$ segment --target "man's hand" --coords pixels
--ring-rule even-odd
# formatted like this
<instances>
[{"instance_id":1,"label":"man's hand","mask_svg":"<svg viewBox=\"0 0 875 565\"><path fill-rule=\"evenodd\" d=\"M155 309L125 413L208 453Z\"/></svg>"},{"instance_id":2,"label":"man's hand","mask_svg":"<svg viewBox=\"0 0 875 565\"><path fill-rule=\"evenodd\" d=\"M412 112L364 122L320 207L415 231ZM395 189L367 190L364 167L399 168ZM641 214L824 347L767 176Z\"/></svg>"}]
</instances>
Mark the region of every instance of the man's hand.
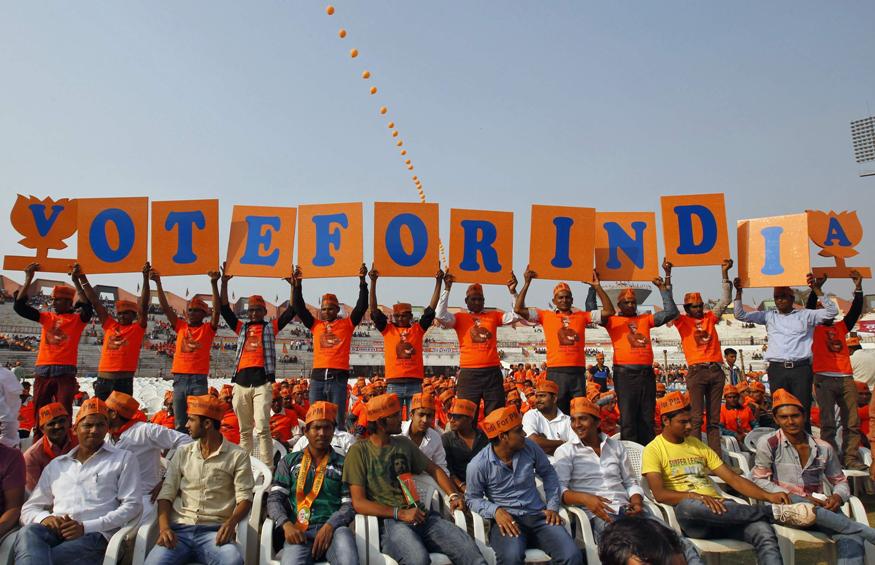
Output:
<instances>
[{"instance_id":1,"label":"man's hand","mask_svg":"<svg viewBox=\"0 0 875 565\"><path fill-rule=\"evenodd\" d=\"M150 499L153 504L156 503L158 496L163 485L164 480L162 478L150 492Z\"/></svg>"},{"instance_id":2,"label":"man's hand","mask_svg":"<svg viewBox=\"0 0 875 565\"><path fill-rule=\"evenodd\" d=\"M610 509L608 505L611 501L609 499L595 495L586 493L580 493L584 497L583 505L596 516L608 523L613 522L609 515Z\"/></svg>"},{"instance_id":3,"label":"man's hand","mask_svg":"<svg viewBox=\"0 0 875 565\"><path fill-rule=\"evenodd\" d=\"M223 522L216 535L216 545L223 545L234 540L236 535L235 527L236 525L228 521Z\"/></svg>"},{"instance_id":4,"label":"man's hand","mask_svg":"<svg viewBox=\"0 0 875 565\"><path fill-rule=\"evenodd\" d=\"M365 263L362 263L359 270L359 277L361 282L365 282L365 280L368 274L368 269Z\"/></svg>"},{"instance_id":5,"label":"man's hand","mask_svg":"<svg viewBox=\"0 0 875 565\"><path fill-rule=\"evenodd\" d=\"M221 277L221 273L219 271L213 270L212 271L208 271L207 275L209 276L211 282L215 283L218 282Z\"/></svg>"},{"instance_id":6,"label":"man's hand","mask_svg":"<svg viewBox=\"0 0 875 565\"><path fill-rule=\"evenodd\" d=\"M806 274L806 283L819 297L822 293L822 288L827 279L829 275L825 274L821 277L816 277L811 273Z\"/></svg>"},{"instance_id":7,"label":"man's hand","mask_svg":"<svg viewBox=\"0 0 875 565\"><path fill-rule=\"evenodd\" d=\"M327 551L333 538L334 528L329 523L325 523L317 532L312 548L312 556L314 560L316 560L324 555Z\"/></svg>"},{"instance_id":8,"label":"man's hand","mask_svg":"<svg viewBox=\"0 0 875 565\"><path fill-rule=\"evenodd\" d=\"M502 508L498 508L495 513L495 522L498 526L503 536L518 537L521 533L518 525L512 516Z\"/></svg>"},{"instance_id":9,"label":"man's hand","mask_svg":"<svg viewBox=\"0 0 875 565\"><path fill-rule=\"evenodd\" d=\"M85 273L82 272L81 265L77 262L72 265L70 270L69 275L72 279L77 280Z\"/></svg>"},{"instance_id":10,"label":"man's hand","mask_svg":"<svg viewBox=\"0 0 875 565\"><path fill-rule=\"evenodd\" d=\"M824 503L824 508L831 511L836 512L840 509L844 502L842 498L836 494L832 494Z\"/></svg>"},{"instance_id":11,"label":"man's hand","mask_svg":"<svg viewBox=\"0 0 875 565\"><path fill-rule=\"evenodd\" d=\"M150 262L146 261L143 266L142 269L142 273L144 277L144 278L148 278L151 270L151 266Z\"/></svg>"},{"instance_id":12,"label":"man's hand","mask_svg":"<svg viewBox=\"0 0 875 565\"><path fill-rule=\"evenodd\" d=\"M726 513L726 508L724 502L720 499L696 493L694 493L693 498L703 504L714 513L720 515Z\"/></svg>"},{"instance_id":13,"label":"man's hand","mask_svg":"<svg viewBox=\"0 0 875 565\"><path fill-rule=\"evenodd\" d=\"M435 279L438 281L443 281L445 275L444 271L440 268L439 267L435 275Z\"/></svg>"},{"instance_id":14,"label":"man's hand","mask_svg":"<svg viewBox=\"0 0 875 565\"><path fill-rule=\"evenodd\" d=\"M169 549L174 549L177 543L177 539L175 534L172 529L169 528L162 530L159 534L156 544L165 547Z\"/></svg>"},{"instance_id":15,"label":"man's hand","mask_svg":"<svg viewBox=\"0 0 875 565\"><path fill-rule=\"evenodd\" d=\"M855 269L850 271L850 279L854 282L855 286L855 291L862 291L862 282L863 276Z\"/></svg>"},{"instance_id":16,"label":"man's hand","mask_svg":"<svg viewBox=\"0 0 875 565\"><path fill-rule=\"evenodd\" d=\"M452 496L449 501L449 505L452 511L458 510L465 511L466 507L463 496L459 495L457 496Z\"/></svg>"},{"instance_id":17,"label":"man's hand","mask_svg":"<svg viewBox=\"0 0 875 565\"><path fill-rule=\"evenodd\" d=\"M728 280L728 271L732 268L734 264L732 258L727 258L722 261L721 266L722 275L725 280Z\"/></svg>"},{"instance_id":18,"label":"man's hand","mask_svg":"<svg viewBox=\"0 0 875 565\"><path fill-rule=\"evenodd\" d=\"M298 284L303 278L302 271L299 265L296 265L294 269L292 277Z\"/></svg>"},{"instance_id":19,"label":"man's hand","mask_svg":"<svg viewBox=\"0 0 875 565\"><path fill-rule=\"evenodd\" d=\"M511 272L510 278L507 282L506 285L511 295L515 295L517 291L518 280L517 279L515 273Z\"/></svg>"},{"instance_id":20,"label":"man's hand","mask_svg":"<svg viewBox=\"0 0 875 565\"><path fill-rule=\"evenodd\" d=\"M766 500L774 504L790 504L791 502L790 498L788 494L784 492L776 492L772 493L767 493Z\"/></svg>"},{"instance_id":21,"label":"man's hand","mask_svg":"<svg viewBox=\"0 0 875 565\"><path fill-rule=\"evenodd\" d=\"M404 522L415 526L422 523L425 519L425 514L420 510L418 506L413 506L415 507L404 509L399 509L398 514L398 519Z\"/></svg>"},{"instance_id":22,"label":"man's hand","mask_svg":"<svg viewBox=\"0 0 875 565\"><path fill-rule=\"evenodd\" d=\"M285 541L290 544L295 545L304 544L306 540L305 533L295 527L294 523L288 521L282 524Z\"/></svg>"},{"instance_id":23,"label":"man's hand","mask_svg":"<svg viewBox=\"0 0 875 565\"><path fill-rule=\"evenodd\" d=\"M40 524L51 530L58 535L60 535L61 528L65 522L64 518L57 516L49 516L42 520Z\"/></svg>"},{"instance_id":24,"label":"man's hand","mask_svg":"<svg viewBox=\"0 0 875 565\"><path fill-rule=\"evenodd\" d=\"M61 526L60 535L67 541L78 539L84 535L84 526L82 523L72 519L69 519Z\"/></svg>"},{"instance_id":25,"label":"man's hand","mask_svg":"<svg viewBox=\"0 0 875 565\"><path fill-rule=\"evenodd\" d=\"M372 282L376 282L378 279L380 275L379 276L379 271L372 264L372 267L368 274L369 277Z\"/></svg>"},{"instance_id":26,"label":"man's hand","mask_svg":"<svg viewBox=\"0 0 875 565\"><path fill-rule=\"evenodd\" d=\"M156 270L157 269L151 268L149 272L149 279L158 284L160 284L161 280L160 277L160 273Z\"/></svg>"},{"instance_id":27,"label":"man's hand","mask_svg":"<svg viewBox=\"0 0 875 565\"><path fill-rule=\"evenodd\" d=\"M527 284L531 282L531 280L538 278L538 277L537 273L533 270L529 268L527 268L527 269L524 273L524 282Z\"/></svg>"},{"instance_id":28,"label":"man's hand","mask_svg":"<svg viewBox=\"0 0 875 565\"><path fill-rule=\"evenodd\" d=\"M448 271L446 271L444 275L443 281L445 286L445 290L449 292L455 280L455 276Z\"/></svg>"},{"instance_id":29,"label":"man's hand","mask_svg":"<svg viewBox=\"0 0 875 565\"><path fill-rule=\"evenodd\" d=\"M662 265L663 270L665 274L665 278L668 279L671 277L671 273L673 266L673 264L665 258L664 259Z\"/></svg>"},{"instance_id":30,"label":"man's hand","mask_svg":"<svg viewBox=\"0 0 875 565\"><path fill-rule=\"evenodd\" d=\"M31 262L33 263L28 264L24 271L27 276L31 277L40 270L40 264L36 262Z\"/></svg>"},{"instance_id":31,"label":"man's hand","mask_svg":"<svg viewBox=\"0 0 875 565\"><path fill-rule=\"evenodd\" d=\"M557 512L549 509L545 509L544 512L547 525L554 525L561 526L563 522L561 518Z\"/></svg>"},{"instance_id":32,"label":"man's hand","mask_svg":"<svg viewBox=\"0 0 875 565\"><path fill-rule=\"evenodd\" d=\"M643 500L641 496L637 494L630 497L630 503L625 512L625 516L637 516L641 514L644 510L643 505Z\"/></svg>"},{"instance_id":33,"label":"man's hand","mask_svg":"<svg viewBox=\"0 0 875 565\"><path fill-rule=\"evenodd\" d=\"M736 291L740 293L743 289L742 283L740 277L735 277L733 281L733 285L736 290Z\"/></svg>"},{"instance_id":34,"label":"man's hand","mask_svg":"<svg viewBox=\"0 0 875 565\"><path fill-rule=\"evenodd\" d=\"M227 273L227 265L225 261L224 260L221 266L221 282L226 283L234 277L234 275L231 275Z\"/></svg>"},{"instance_id":35,"label":"man's hand","mask_svg":"<svg viewBox=\"0 0 875 565\"><path fill-rule=\"evenodd\" d=\"M666 284L663 278L659 276L656 276L652 281L653 284L661 291L665 290L666 288Z\"/></svg>"},{"instance_id":36,"label":"man's hand","mask_svg":"<svg viewBox=\"0 0 875 565\"><path fill-rule=\"evenodd\" d=\"M586 281L582 281L596 289L601 287L599 275L598 271L594 269L592 273L592 282Z\"/></svg>"}]
</instances>

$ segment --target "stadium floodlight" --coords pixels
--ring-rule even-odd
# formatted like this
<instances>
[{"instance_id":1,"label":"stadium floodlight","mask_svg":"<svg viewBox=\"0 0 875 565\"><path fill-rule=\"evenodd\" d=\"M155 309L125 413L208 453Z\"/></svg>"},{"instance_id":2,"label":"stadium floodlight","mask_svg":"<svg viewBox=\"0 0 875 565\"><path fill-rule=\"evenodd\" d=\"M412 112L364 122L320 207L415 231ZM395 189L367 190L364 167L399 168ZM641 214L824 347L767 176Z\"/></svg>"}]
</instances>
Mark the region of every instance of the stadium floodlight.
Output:
<instances>
[{"instance_id":1,"label":"stadium floodlight","mask_svg":"<svg viewBox=\"0 0 875 565\"><path fill-rule=\"evenodd\" d=\"M852 140L855 159L857 163L865 163L875 161L875 116L871 116L850 122ZM875 171L861 173L860 176L870 176L875 175Z\"/></svg>"}]
</instances>

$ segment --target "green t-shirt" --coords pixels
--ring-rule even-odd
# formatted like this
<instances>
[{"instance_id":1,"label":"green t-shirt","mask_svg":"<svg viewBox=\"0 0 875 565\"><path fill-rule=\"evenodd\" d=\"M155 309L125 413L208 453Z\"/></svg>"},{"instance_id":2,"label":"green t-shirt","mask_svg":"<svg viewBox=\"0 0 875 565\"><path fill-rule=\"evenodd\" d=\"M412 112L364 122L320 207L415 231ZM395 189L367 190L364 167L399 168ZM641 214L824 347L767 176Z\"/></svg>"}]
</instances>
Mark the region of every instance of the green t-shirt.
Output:
<instances>
[{"instance_id":1,"label":"green t-shirt","mask_svg":"<svg viewBox=\"0 0 875 565\"><path fill-rule=\"evenodd\" d=\"M343 502L350 499L348 488L342 481L342 470L344 466L344 457L331 449L323 483L317 496L310 509L311 513L310 524L322 524L328 521L332 514L338 510ZM296 511L297 505L296 490L298 477L303 456L303 451L288 453L279 461L274 476L274 484L283 488L289 495L289 503L292 510L291 520L294 524L297 517ZM312 461L305 477L304 491L305 495L311 491L315 478L315 474L318 461Z\"/></svg>"},{"instance_id":2,"label":"green t-shirt","mask_svg":"<svg viewBox=\"0 0 875 565\"><path fill-rule=\"evenodd\" d=\"M406 507L407 503L398 476L405 473L418 474L423 473L428 465L428 459L409 438L402 436L392 436L388 445L380 448L368 439L359 441L351 446L345 460L343 470L343 479L346 484L365 487L367 499L392 507Z\"/></svg>"}]
</instances>

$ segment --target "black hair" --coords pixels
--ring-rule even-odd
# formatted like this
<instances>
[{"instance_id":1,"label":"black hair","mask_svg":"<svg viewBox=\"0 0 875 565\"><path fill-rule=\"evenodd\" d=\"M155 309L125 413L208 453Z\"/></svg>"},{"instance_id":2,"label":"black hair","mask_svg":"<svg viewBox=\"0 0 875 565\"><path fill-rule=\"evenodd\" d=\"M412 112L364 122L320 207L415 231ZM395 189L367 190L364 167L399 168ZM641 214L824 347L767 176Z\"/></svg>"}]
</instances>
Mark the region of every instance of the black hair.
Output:
<instances>
[{"instance_id":1,"label":"black hair","mask_svg":"<svg viewBox=\"0 0 875 565\"><path fill-rule=\"evenodd\" d=\"M692 408L689 406L684 407L684 408L667 413L660 414L662 418L663 417L670 421L677 415L685 412L690 413Z\"/></svg>"},{"instance_id":2,"label":"black hair","mask_svg":"<svg viewBox=\"0 0 875 565\"><path fill-rule=\"evenodd\" d=\"M736 355L739 353L734 348L728 347L723 350L724 355L734 354Z\"/></svg>"},{"instance_id":3,"label":"black hair","mask_svg":"<svg viewBox=\"0 0 875 565\"><path fill-rule=\"evenodd\" d=\"M677 533L654 519L642 517L623 517L607 525L598 543L598 554L602 565L625 565L633 556L650 565L669 565L677 555L683 555L683 547Z\"/></svg>"}]
</instances>

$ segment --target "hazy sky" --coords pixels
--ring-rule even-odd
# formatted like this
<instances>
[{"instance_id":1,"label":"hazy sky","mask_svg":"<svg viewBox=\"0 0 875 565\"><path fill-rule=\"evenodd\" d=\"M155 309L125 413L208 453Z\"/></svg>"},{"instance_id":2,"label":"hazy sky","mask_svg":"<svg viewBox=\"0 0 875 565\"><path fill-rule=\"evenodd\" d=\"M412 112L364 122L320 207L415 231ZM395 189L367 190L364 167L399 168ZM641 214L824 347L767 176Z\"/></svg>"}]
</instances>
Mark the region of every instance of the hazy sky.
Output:
<instances>
[{"instance_id":1,"label":"hazy sky","mask_svg":"<svg viewBox=\"0 0 875 565\"><path fill-rule=\"evenodd\" d=\"M440 203L444 240L451 207L507 210L515 213L515 268L520 275L528 258L529 208L532 203L592 206L605 211L657 210L661 194L725 192L732 242L735 220L816 209L857 209L868 232L853 263L875 266L875 177L859 178L850 143L849 121L875 113L875 5L871 2L623 2L463 2L337 1L335 16L326 16L325 3L294 1L5 2L0 5L0 185L0 216L7 217L16 193L61 197L149 196L152 200L220 197L220 248L223 255L232 206L365 201L365 260L371 260L372 201L415 201L417 192L377 108L385 104L400 131L430 201ZM718 267L677 269L675 295L694 288L716 298L719 288ZM430 280L386 279L379 300L426 302L433 284ZM270 299L288 294L285 282L235 278L231 286L238 296L258 291ZM329 279L306 285L308 302L330 288L346 302L355 301L355 280ZM169 290L207 290L207 278L169 278ZM137 276L95 276L93 280L135 288ZM8 226L0 254L23 252ZM553 283L534 284L530 303L543 303ZM493 305L506 305L505 292L498 287L486 290ZM837 281L826 288L849 297L850 281ZM374 75L369 82L359 77L366 68Z\"/></svg>"}]
</instances>

